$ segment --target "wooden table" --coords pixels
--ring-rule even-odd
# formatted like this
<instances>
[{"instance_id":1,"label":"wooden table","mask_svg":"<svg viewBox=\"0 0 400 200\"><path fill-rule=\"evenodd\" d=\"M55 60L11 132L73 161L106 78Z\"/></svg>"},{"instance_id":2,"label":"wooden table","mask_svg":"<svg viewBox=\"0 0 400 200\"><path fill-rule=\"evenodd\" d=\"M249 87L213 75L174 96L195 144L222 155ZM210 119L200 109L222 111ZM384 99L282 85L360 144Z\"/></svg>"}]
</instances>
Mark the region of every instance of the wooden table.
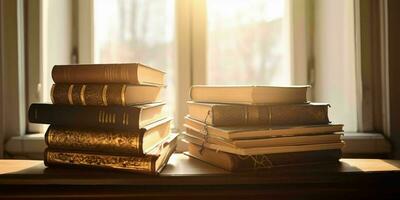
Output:
<instances>
[{"instance_id":1,"label":"wooden table","mask_svg":"<svg viewBox=\"0 0 400 200\"><path fill-rule=\"evenodd\" d=\"M288 198L311 197L322 198L326 197L335 198L347 197L352 198L400 198L400 161L373 159L343 159L337 164L313 165L277 168L263 171L248 173L231 173L186 156L182 154L174 154L163 172L158 176L150 176L138 175L130 173L101 170L87 169L45 168L42 161L24 160L0 160L0 198L29 198L33 197L48 198L60 197L81 199L86 198L130 198L134 197L151 198L164 197L169 198L184 197L192 199L196 197L200 199L215 197L221 199L233 197L238 198L248 197L255 198L263 198L270 197L282 199Z\"/></svg>"}]
</instances>

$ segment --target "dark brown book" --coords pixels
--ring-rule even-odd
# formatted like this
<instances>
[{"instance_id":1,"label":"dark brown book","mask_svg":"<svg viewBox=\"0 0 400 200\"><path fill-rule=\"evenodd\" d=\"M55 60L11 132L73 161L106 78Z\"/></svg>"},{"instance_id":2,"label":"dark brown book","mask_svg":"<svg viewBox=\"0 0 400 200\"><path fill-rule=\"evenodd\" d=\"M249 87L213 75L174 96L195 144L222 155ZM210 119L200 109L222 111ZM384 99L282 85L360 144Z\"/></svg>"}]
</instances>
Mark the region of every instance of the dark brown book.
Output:
<instances>
[{"instance_id":1,"label":"dark brown book","mask_svg":"<svg viewBox=\"0 0 400 200\"><path fill-rule=\"evenodd\" d=\"M79 167L98 168L128 171L138 173L150 174L155 175L159 173L167 163L169 158L175 150L177 142L176 143L177 134L170 134L170 136L147 154L143 156L124 155L112 154L105 154L93 152L74 151L55 149L48 148L45 152L44 159L45 165L51 167Z\"/></svg>"},{"instance_id":2,"label":"dark brown book","mask_svg":"<svg viewBox=\"0 0 400 200\"><path fill-rule=\"evenodd\" d=\"M42 104L31 104L28 113L29 122L36 123L51 124L60 126L71 127L79 127L94 128L107 129L130 130L137 130L147 125L166 117L165 106L163 103L158 103L154 104L148 104L137 106L74 106L64 105Z\"/></svg>"},{"instance_id":3,"label":"dark brown book","mask_svg":"<svg viewBox=\"0 0 400 200\"><path fill-rule=\"evenodd\" d=\"M68 128L51 125L48 129L45 135L45 141L49 148L60 149L88 151L107 153L117 153L135 155L142 155L147 153L162 140L166 138L170 131L170 119L167 119L158 121L138 130L118 130L96 129Z\"/></svg>"},{"instance_id":4,"label":"dark brown book","mask_svg":"<svg viewBox=\"0 0 400 200\"><path fill-rule=\"evenodd\" d=\"M102 84L107 83L123 83L136 85L140 84L160 85L164 85L165 77L165 73L157 69L153 68L137 63L123 63L119 64L90 64L68 65L55 65L52 70L52 78L55 83L98 83Z\"/></svg>"},{"instance_id":5,"label":"dark brown book","mask_svg":"<svg viewBox=\"0 0 400 200\"><path fill-rule=\"evenodd\" d=\"M310 151L306 152L280 153L278 154L265 154L250 156L242 156L214 150L206 148L190 143L188 143L188 152L185 153L190 156L198 159L213 165L224 169L230 171L247 171L260 170L272 168L277 167L312 164L323 163L332 163L337 162L341 157L341 150L338 149L334 150Z\"/></svg>"},{"instance_id":6,"label":"dark brown book","mask_svg":"<svg viewBox=\"0 0 400 200\"><path fill-rule=\"evenodd\" d=\"M101 106L120 105L124 106L127 105L143 104L147 103L158 102L160 101L161 94L163 90L163 87L153 86L136 85L116 84L53 84L51 91L51 99L54 104L79 105L97 105Z\"/></svg>"},{"instance_id":7,"label":"dark brown book","mask_svg":"<svg viewBox=\"0 0 400 200\"><path fill-rule=\"evenodd\" d=\"M257 125L273 126L292 125L306 125L327 124L329 123L328 114L328 110L329 104L319 104L315 103L307 104L297 104L275 105L248 105L226 104L215 104L199 103L188 101L188 115L192 118L204 122L209 125L216 126L234 126Z\"/></svg>"}]
</instances>

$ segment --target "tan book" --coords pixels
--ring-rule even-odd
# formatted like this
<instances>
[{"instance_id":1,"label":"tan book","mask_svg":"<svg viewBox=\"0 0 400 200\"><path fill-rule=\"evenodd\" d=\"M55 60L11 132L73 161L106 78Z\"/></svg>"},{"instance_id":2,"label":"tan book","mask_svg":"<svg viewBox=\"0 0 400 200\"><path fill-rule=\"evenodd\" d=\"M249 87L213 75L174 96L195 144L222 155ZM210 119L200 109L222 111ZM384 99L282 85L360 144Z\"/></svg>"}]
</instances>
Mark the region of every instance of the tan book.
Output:
<instances>
[{"instance_id":1,"label":"tan book","mask_svg":"<svg viewBox=\"0 0 400 200\"><path fill-rule=\"evenodd\" d=\"M122 63L120 64L116 63L114 64L88 64L66 65L55 65L52 70L52 78L55 83L122 83L131 84L138 85L136 84L164 85L165 79L165 73L157 69L149 67L139 63Z\"/></svg>"},{"instance_id":2,"label":"tan book","mask_svg":"<svg viewBox=\"0 0 400 200\"><path fill-rule=\"evenodd\" d=\"M198 102L222 103L245 104L253 105L256 104L284 104L305 103L307 102L306 93L309 86L290 86L286 87L272 86L208 86L198 85L191 88L190 93L191 100Z\"/></svg>"},{"instance_id":3,"label":"tan book","mask_svg":"<svg viewBox=\"0 0 400 200\"><path fill-rule=\"evenodd\" d=\"M304 125L327 124L329 123L328 114L328 110L329 104L316 103L304 104L269 105L249 105L227 104L222 104L200 103L189 101L188 104L188 115L192 118L206 123L213 126L236 126L259 125L279 126L280 125Z\"/></svg>"},{"instance_id":4,"label":"tan book","mask_svg":"<svg viewBox=\"0 0 400 200\"><path fill-rule=\"evenodd\" d=\"M116 84L66 84L60 83L58 84L53 84L51 91L51 99L53 104L78 105L90 105L101 106L120 105L124 106L128 105L143 104L155 102L160 102L161 93L164 89L163 87L153 86L136 85Z\"/></svg>"},{"instance_id":5,"label":"tan book","mask_svg":"<svg viewBox=\"0 0 400 200\"><path fill-rule=\"evenodd\" d=\"M150 152L143 156L122 155L112 154L104 154L92 152L72 151L48 148L45 152L44 162L46 166L53 167L59 166L72 167L79 167L98 168L128 171L138 173L150 174L155 175L159 173L167 163L169 158L175 150L176 146L176 142L177 134L171 134Z\"/></svg>"},{"instance_id":6,"label":"tan book","mask_svg":"<svg viewBox=\"0 0 400 200\"><path fill-rule=\"evenodd\" d=\"M88 151L108 153L121 153L135 155L142 155L147 153L156 146L159 142L167 137L170 131L170 119L163 119L138 130L118 130L96 129L68 128L51 125L48 129L45 135L45 141L49 148L82 151Z\"/></svg>"},{"instance_id":7,"label":"tan book","mask_svg":"<svg viewBox=\"0 0 400 200\"><path fill-rule=\"evenodd\" d=\"M224 169L230 171L246 171L263 170L277 167L290 166L294 166L310 164L333 163L337 162L341 157L341 152L339 149L316 151L297 152L289 153L265 154L258 155L254 156L242 156L214 150L202 147L198 145L192 143L188 143L188 150L185 154L213 165Z\"/></svg>"},{"instance_id":8,"label":"tan book","mask_svg":"<svg viewBox=\"0 0 400 200\"><path fill-rule=\"evenodd\" d=\"M223 145L214 144L206 142L203 140L198 138L192 137L186 134L183 134L184 140L185 141L198 145L217 151L221 151L233 154L242 155L249 155L270 154L283 153L296 152L315 151L322 150L341 149L344 145L343 141L339 141L334 143L326 143L316 144L302 145L282 146L262 147L242 148L230 147Z\"/></svg>"},{"instance_id":9,"label":"tan book","mask_svg":"<svg viewBox=\"0 0 400 200\"><path fill-rule=\"evenodd\" d=\"M243 148L264 147L287 146L306 145L311 144L332 143L336 143L341 142L342 133L331 133L311 135L288 136L278 137L272 137L256 139L248 139L232 140L214 136L212 135L207 135L203 133L198 132L191 129L186 129L186 132L182 133L184 134L197 139L213 144L235 148Z\"/></svg>"},{"instance_id":10,"label":"tan book","mask_svg":"<svg viewBox=\"0 0 400 200\"><path fill-rule=\"evenodd\" d=\"M305 135L309 135L325 133L342 132L343 130L343 124L331 124L317 125L295 126L276 126L272 127L264 126L247 126L243 127L233 126L229 126L219 127L209 126L206 124L197 120L192 119L186 116L184 126L197 132L204 133L209 135L233 140L238 139L250 139L263 138L275 136L288 136Z\"/></svg>"}]
</instances>

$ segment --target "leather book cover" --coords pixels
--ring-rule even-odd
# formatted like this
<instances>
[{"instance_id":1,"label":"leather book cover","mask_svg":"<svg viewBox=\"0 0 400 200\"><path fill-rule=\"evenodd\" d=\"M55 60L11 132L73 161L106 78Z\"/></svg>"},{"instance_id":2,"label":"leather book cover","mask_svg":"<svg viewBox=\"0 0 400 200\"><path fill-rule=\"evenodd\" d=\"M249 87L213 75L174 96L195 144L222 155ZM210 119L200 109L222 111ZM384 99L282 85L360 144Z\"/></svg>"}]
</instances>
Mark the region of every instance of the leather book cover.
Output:
<instances>
[{"instance_id":1,"label":"leather book cover","mask_svg":"<svg viewBox=\"0 0 400 200\"><path fill-rule=\"evenodd\" d=\"M304 125L327 124L330 122L328 116L328 110L329 104L319 104L315 103L307 104L268 105L245 105L223 104L212 104L188 102L188 113L191 118L201 121L214 126L235 126L258 125L272 126L293 125Z\"/></svg>"},{"instance_id":2,"label":"leather book cover","mask_svg":"<svg viewBox=\"0 0 400 200\"><path fill-rule=\"evenodd\" d=\"M28 113L28 118L31 123L53 124L56 125L70 127L80 127L91 128L108 129L131 130L136 130L140 129L140 115L143 110L143 107L137 106L78 106L63 105L42 104L35 103L30 106ZM153 119L153 121L163 119ZM152 121L148 121L149 124Z\"/></svg>"},{"instance_id":3,"label":"leather book cover","mask_svg":"<svg viewBox=\"0 0 400 200\"><path fill-rule=\"evenodd\" d=\"M76 167L97 168L113 170L119 170L137 173L156 175L165 167L170 157L173 153L175 151L176 145L177 134L170 134L169 137L162 141L148 154L140 156L117 154L106 154L97 152L77 151L72 151L68 150L47 148L44 154L44 164L49 167Z\"/></svg>"},{"instance_id":4,"label":"leather book cover","mask_svg":"<svg viewBox=\"0 0 400 200\"><path fill-rule=\"evenodd\" d=\"M51 99L53 104L76 105L96 105L101 106L120 105L124 106L128 105L143 104L155 102L159 102L163 88L155 86L139 85L113 84L66 84L60 83L58 84L53 84L51 91Z\"/></svg>"},{"instance_id":5,"label":"leather book cover","mask_svg":"<svg viewBox=\"0 0 400 200\"><path fill-rule=\"evenodd\" d=\"M157 69L153 68L137 63L122 63L120 64L89 64L67 65L55 65L52 70L52 78L55 83L115 83L138 84L143 84L164 85L165 73Z\"/></svg>"}]
</instances>

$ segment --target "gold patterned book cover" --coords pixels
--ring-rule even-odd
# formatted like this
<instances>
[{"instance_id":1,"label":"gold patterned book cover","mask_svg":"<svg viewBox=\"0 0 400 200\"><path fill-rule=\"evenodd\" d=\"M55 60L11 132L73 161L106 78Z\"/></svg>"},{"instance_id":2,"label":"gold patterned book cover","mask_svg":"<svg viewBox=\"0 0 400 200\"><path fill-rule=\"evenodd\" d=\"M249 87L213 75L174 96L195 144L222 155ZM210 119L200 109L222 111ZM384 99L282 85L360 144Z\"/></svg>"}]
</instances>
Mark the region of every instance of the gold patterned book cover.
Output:
<instances>
[{"instance_id":1,"label":"gold patterned book cover","mask_svg":"<svg viewBox=\"0 0 400 200\"><path fill-rule=\"evenodd\" d=\"M46 166L53 167L59 166L72 167L83 167L98 168L120 170L128 171L137 173L152 174L154 175L159 173L167 163L169 158L175 150L176 144L177 134L171 134L165 139L150 152L143 156L124 155L112 154L104 154L92 152L76 151L72 151L48 148L45 152L44 162Z\"/></svg>"},{"instance_id":2,"label":"gold patterned book cover","mask_svg":"<svg viewBox=\"0 0 400 200\"><path fill-rule=\"evenodd\" d=\"M89 129L69 128L51 125L48 129L45 135L45 141L49 148L85 151L90 151L108 153L118 153L136 155L142 155L148 152L162 140L168 136L170 128L170 119L168 117L167 119L161 120L139 130L115 130L93 129Z\"/></svg>"}]
</instances>

